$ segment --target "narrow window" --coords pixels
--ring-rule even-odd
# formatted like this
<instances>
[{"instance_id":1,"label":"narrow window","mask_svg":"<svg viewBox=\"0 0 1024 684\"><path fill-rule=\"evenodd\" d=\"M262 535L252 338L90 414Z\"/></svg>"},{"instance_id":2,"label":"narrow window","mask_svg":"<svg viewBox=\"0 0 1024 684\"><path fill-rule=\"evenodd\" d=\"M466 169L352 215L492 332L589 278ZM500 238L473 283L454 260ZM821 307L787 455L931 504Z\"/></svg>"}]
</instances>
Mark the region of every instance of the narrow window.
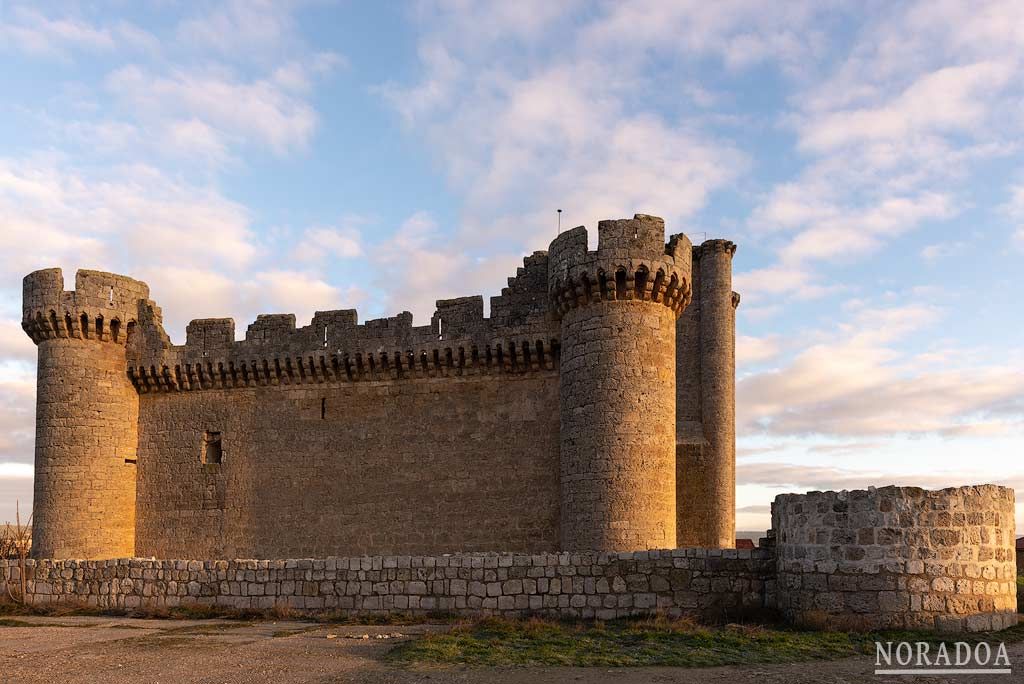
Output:
<instances>
[{"instance_id":1,"label":"narrow window","mask_svg":"<svg viewBox=\"0 0 1024 684\"><path fill-rule=\"evenodd\" d=\"M635 274L634 283L635 286L634 299L644 299L646 294L646 289L648 278L648 272L646 268L641 267Z\"/></svg>"},{"instance_id":2,"label":"narrow window","mask_svg":"<svg viewBox=\"0 0 1024 684\"><path fill-rule=\"evenodd\" d=\"M438 340L443 340L442 321L442 320L439 316L438 321Z\"/></svg>"},{"instance_id":3,"label":"narrow window","mask_svg":"<svg viewBox=\"0 0 1024 684\"><path fill-rule=\"evenodd\" d=\"M329 326L325 324L324 331L324 336L323 345L325 349L328 345L328 328Z\"/></svg>"},{"instance_id":4,"label":"narrow window","mask_svg":"<svg viewBox=\"0 0 1024 684\"><path fill-rule=\"evenodd\" d=\"M205 464L222 464L222 440L220 432L216 432L206 431L203 439L202 462Z\"/></svg>"},{"instance_id":5,"label":"narrow window","mask_svg":"<svg viewBox=\"0 0 1024 684\"><path fill-rule=\"evenodd\" d=\"M108 302L113 305L113 300L114 296L113 293L113 289L111 286L109 289Z\"/></svg>"},{"instance_id":6,"label":"narrow window","mask_svg":"<svg viewBox=\"0 0 1024 684\"><path fill-rule=\"evenodd\" d=\"M624 300L626 297L626 274L624 270L618 270L615 274L616 300Z\"/></svg>"},{"instance_id":7,"label":"narrow window","mask_svg":"<svg viewBox=\"0 0 1024 684\"><path fill-rule=\"evenodd\" d=\"M326 398L322 398L321 400L320 415L322 421L326 418Z\"/></svg>"}]
</instances>

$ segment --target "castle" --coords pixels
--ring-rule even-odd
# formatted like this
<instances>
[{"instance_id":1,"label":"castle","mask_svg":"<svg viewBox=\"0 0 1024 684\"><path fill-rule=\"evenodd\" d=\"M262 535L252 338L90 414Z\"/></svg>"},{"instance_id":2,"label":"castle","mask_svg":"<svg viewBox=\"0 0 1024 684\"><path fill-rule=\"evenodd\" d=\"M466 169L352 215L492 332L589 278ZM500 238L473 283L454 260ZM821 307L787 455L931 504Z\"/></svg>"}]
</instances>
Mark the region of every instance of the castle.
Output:
<instances>
[{"instance_id":1,"label":"castle","mask_svg":"<svg viewBox=\"0 0 1024 684\"><path fill-rule=\"evenodd\" d=\"M772 528L758 549L734 549L735 446L735 310L740 298L731 288L732 242L712 239L695 248L681 233L666 240L663 220L639 214L632 219L599 222L596 252L582 227L560 234L547 251L531 255L484 315L481 296L439 301L428 326L413 326L411 313L358 324L355 311L316 312L310 325L296 329L294 315L260 315L237 342L232 319L192 320L183 346L172 346L145 283L108 273L78 271L74 291L65 291L60 269L40 270L24 278L24 329L39 346L33 560L0 562L0 587L21 586L30 603L77 602L120 608L214 605L244 610L291 609L366 614L546 615L605 619L656 612L732 621L746 611L777 610L787 621L832 629L937 629L954 632L1000 629L1017 624L1014 491L990 484L930 491L909 487L778 495L772 506Z\"/></svg>"},{"instance_id":2,"label":"castle","mask_svg":"<svg viewBox=\"0 0 1024 684\"><path fill-rule=\"evenodd\" d=\"M589 251L585 227L560 233L547 251L531 254L483 316L482 296L438 301L429 325L414 326L410 312L358 324L355 310L317 312L309 326L297 328L292 314L259 315L237 342L233 319L197 319L188 324L185 345L171 345L147 284L127 277L83 269L76 274L75 291L65 291L61 269L38 270L24 278L23 328L39 346L33 552L39 558L107 558L141 556L169 558L276 558L352 554L586 550L629 551L687 546L728 549L734 545L735 446L734 361L736 293L731 290L732 241L710 240L695 248L682 233L666 238L662 219L639 214L632 219L599 222L597 251Z\"/></svg>"}]
</instances>

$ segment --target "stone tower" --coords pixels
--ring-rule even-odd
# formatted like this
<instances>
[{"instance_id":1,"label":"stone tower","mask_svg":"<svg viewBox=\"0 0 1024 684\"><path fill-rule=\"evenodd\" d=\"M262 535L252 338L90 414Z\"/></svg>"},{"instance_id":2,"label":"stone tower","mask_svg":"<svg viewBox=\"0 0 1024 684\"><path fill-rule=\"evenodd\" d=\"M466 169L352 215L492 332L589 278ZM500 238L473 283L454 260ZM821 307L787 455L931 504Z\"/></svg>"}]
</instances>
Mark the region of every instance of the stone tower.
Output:
<instances>
[{"instance_id":1,"label":"stone tower","mask_svg":"<svg viewBox=\"0 0 1024 684\"><path fill-rule=\"evenodd\" d=\"M140 300L148 300L148 288L144 283L125 277L96 271L78 270L74 291L65 292L61 269L46 269L29 274L23 281L23 327L38 347L38 365L33 528L33 556L40 558L69 558L92 559L129 557L135 554L136 458L139 396L126 375L126 341L133 332Z\"/></svg>"},{"instance_id":2,"label":"stone tower","mask_svg":"<svg viewBox=\"0 0 1024 684\"><path fill-rule=\"evenodd\" d=\"M599 222L597 251L588 251L586 228L579 227L559 235L550 246L548 279L552 308L561 325L560 413L561 541L564 550L631 550L676 547L676 320L691 298L691 241L677 234L666 244L663 220L639 214L632 219Z\"/></svg>"},{"instance_id":3,"label":"stone tower","mask_svg":"<svg viewBox=\"0 0 1024 684\"><path fill-rule=\"evenodd\" d=\"M678 545L714 548L732 548L735 544L735 310L739 303L739 295L732 291L732 258L737 246L729 240L709 240L693 250L693 302L677 323L677 401L679 406L677 459Z\"/></svg>"}]
</instances>

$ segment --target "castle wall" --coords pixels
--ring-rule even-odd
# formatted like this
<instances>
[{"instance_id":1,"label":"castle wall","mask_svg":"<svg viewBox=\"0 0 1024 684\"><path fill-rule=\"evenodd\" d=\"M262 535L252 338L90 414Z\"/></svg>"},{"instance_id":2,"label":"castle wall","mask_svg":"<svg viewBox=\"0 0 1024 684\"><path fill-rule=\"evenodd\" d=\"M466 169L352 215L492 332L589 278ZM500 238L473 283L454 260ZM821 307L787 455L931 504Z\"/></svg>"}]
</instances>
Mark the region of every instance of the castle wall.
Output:
<instances>
[{"instance_id":1,"label":"castle wall","mask_svg":"<svg viewBox=\"0 0 1024 684\"><path fill-rule=\"evenodd\" d=\"M341 553L441 553L461 551L553 551L559 547L558 445L559 437L557 372L317 384L300 384L185 392L146 393L141 396L139 440L138 555L162 558L319 557ZM220 465L201 463L203 437L206 431L221 433L224 459Z\"/></svg>"},{"instance_id":2,"label":"castle wall","mask_svg":"<svg viewBox=\"0 0 1024 684\"><path fill-rule=\"evenodd\" d=\"M189 561L134 559L88 562L30 562L26 569L31 603L80 603L109 608L170 607L182 605L213 605L242 610L263 610L280 605L301 611L335 611L343 615L426 614L439 611L467 616L540 614L558 617L609 618L659 613L720 621L736 620L761 609L774 567L770 552L763 550L728 550L682 549L633 553L485 554L458 554L450 556L374 556L294 560ZM0 587L5 579L15 584L20 572L13 562L0 560Z\"/></svg>"},{"instance_id":3,"label":"castle wall","mask_svg":"<svg viewBox=\"0 0 1024 684\"><path fill-rule=\"evenodd\" d=\"M786 618L795 622L828 629L855 630L906 628L960 632L999 629L1017 624L1016 571L1014 552L1014 492L991 484L930 491L912 487L892 487L846 492L812 492L805 495L788 494L778 496L772 506L772 525L776 538L778 607Z\"/></svg>"}]
</instances>

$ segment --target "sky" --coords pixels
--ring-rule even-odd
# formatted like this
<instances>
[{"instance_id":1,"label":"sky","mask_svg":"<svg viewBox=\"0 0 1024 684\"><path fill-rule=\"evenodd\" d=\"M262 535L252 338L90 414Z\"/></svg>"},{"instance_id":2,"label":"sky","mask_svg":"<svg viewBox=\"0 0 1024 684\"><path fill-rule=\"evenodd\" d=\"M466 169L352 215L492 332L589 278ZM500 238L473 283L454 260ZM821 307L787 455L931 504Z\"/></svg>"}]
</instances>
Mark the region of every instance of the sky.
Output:
<instances>
[{"instance_id":1,"label":"sky","mask_svg":"<svg viewBox=\"0 0 1024 684\"><path fill-rule=\"evenodd\" d=\"M497 293L527 253L545 248L557 232L556 208L565 227L646 213L665 217L669 232L736 241L734 288L743 295L737 314L737 527L766 530L770 501L780 492L903 484L933 487L990 482L1024 488L1024 99L1024 4L1018 0L890 2L621 0L613 2L428 0L414 3L94 1L53 3L0 0L0 410L0 521L30 508L34 429L35 347L20 328L21 278L34 269L61 266L70 288L77 267L115 271L147 281L175 344L192 318L232 316L240 335L258 313L291 312L305 325L315 310L358 308L362 320L409 310L422 325L438 298Z\"/></svg>"}]
</instances>

